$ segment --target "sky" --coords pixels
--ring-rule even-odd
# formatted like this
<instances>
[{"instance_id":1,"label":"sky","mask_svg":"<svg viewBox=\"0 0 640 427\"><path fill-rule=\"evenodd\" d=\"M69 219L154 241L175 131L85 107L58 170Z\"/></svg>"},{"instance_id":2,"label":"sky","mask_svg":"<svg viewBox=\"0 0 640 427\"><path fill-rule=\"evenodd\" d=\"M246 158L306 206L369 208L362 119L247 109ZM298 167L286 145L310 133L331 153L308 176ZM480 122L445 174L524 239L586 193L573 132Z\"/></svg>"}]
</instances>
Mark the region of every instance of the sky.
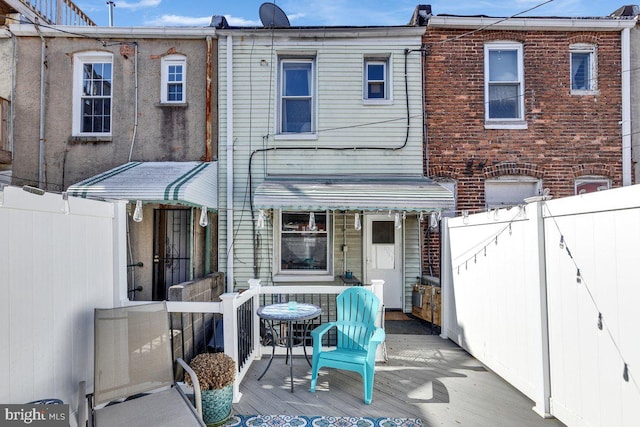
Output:
<instances>
[{"instance_id":1,"label":"sky","mask_svg":"<svg viewBox=\"0 0 640 427\"><path fill-rule=\"evenodd\" d=\"M417 4L430 4L434 15L442 14L465 15L486 15L496 17L508 17L535 8L522 16L548 16L571 17L606 16L625 4L638 4L635 0L563 0L360 0L274 0L275 4L285 12L292 26L356 26L407 25ZM213 15L223 15L231 26L261 26L259 10L262 0L113 0L115 4L113 11L113 25L120 27L159 26L208 26ZM105 0L74 0L76 4L99 26L109 26L109 7Z\"/></svg>"}]
</instances>

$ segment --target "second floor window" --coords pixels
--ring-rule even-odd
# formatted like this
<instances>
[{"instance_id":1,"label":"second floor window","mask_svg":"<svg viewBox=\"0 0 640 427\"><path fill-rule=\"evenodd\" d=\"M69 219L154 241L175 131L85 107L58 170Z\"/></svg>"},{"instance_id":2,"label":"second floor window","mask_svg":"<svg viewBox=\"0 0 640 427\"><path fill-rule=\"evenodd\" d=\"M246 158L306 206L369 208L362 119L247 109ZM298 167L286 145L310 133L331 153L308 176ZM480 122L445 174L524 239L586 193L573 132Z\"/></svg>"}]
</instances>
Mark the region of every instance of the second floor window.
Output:
<instances>
[{"instance_id":1,"label":"second floor window","mask_svg":"<svg viewBox=\"0 0 640 427\"><path fill-rule=\"evenodd\" d=\"M280 59L279 70L279 126L278 133L282 134L295 133L315 133L314 118L314 96L315 92L314 77L314 59Z\"/></svg>"},{"instance_id":2,"label":"second floor window","mask_svg":"<svg viewBox=\"0 0 640 427\"><path fill-rule=\"evenodd\" d=\"M389 98L388 77L388 61L385 59L365 59L364 74L365 72L364 99L367 100L385 100Z\"/></svg>"},{"instance_id":3,"label":"second floor window","mask_svg":"<svg viewBox=\"0 0 640 427\"><path fill-rule=\"evenodd\" d=\"M523 51L521 43L496 43L485 45L485 117L487 121L524 121L524 95Z\"/></svg>"},{"instance_id":4,"label":"second floor window","mask_svg":"<svg viewBox=\"0 0 640 427\"><path fill-rule=\"evenodd\" d=\"M74 58L73 115L73 135L80 136L91 136L110 135L112 128L112 97L113 93L112 80L112 54L105 52L88 52L80 54L76 54Z\"/></svg>"},{"instance_id":5,"label":"second floor window","mask_svg":"<svg viewBox=\"0 0 640 427\"><path fill-rule=\"evenodd\" d=\"M161 77L162 81L161 92L161 102L166 103L186 103L186 58L182 55L170 55L162 58L162 64Z\"/></svg>"},{"instance_id":6,"label":"second floor window","mask_svg":"<svg viewBox=\"0 0 640 427\"><path fill-rule=\"evenodd\" d=\"M570 46L571 87L571 93L576 94L592 93L597 90L596 47L593 45L578 44Z\"/></svg>"}]
</instances>

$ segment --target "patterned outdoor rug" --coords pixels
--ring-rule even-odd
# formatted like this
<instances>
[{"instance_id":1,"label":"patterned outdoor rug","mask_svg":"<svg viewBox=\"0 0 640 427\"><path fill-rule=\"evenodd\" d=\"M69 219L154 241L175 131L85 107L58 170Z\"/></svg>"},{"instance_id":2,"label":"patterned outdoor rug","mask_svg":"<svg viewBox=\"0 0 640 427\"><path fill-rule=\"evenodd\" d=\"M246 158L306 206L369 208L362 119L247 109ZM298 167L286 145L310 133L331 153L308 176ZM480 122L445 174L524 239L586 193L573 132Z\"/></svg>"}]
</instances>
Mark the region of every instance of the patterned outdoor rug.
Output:
<instances>
[{"instance_id":1,"label":"patterned outdoor rug","mask_svg":"<svg viewBox=\"0 0 640 427\"><path fill-rule=\"evenodd\" d=\"M420 419L400 418L387 418L353 417L295 416L288 415L235 415L223 425L226 427L257 427L261 426L270 427L425 427Z\"/></svg>"}]
</instances>

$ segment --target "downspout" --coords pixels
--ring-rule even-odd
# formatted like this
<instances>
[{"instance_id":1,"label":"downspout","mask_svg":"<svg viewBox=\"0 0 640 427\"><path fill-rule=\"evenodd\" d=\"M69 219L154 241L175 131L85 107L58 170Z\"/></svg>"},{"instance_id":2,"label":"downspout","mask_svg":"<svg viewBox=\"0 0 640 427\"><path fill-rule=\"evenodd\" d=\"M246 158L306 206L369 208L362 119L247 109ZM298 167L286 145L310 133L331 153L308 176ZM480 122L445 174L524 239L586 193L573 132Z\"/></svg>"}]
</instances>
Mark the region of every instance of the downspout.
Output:
<instances>
[{"instance_id":1,"label":"downspout","mask_svg":"<svg viewBox=\"0 0 640 427\"><path fill-rule=\"evenodd\" d=\"M233 166L234 160L233 143L233 36L227 35L226 90L227 98L226 113L227 139L226 143L227 165L226 171L227 177L227 234L227 292L232 293L234 288L234 235L233 231L234 227L234 213L233 209L234 201L233 192L234 188L233 175L234 170Z\"/></svg>"},{"instance_id":2,"label":"downspout","mask_svg":"<svg viewBox=\"0 0 640 427\"><path fill-rule=\"evenodd\" d=\"M138 83L138 58L137 60L138 52L138 45L136 41L134 44L134 102L134 124L131 143L130 146L130 151L128 159L128 162L131 162L132 158L132 154L136 139L138 124L138 109L139 105L138 98L138 90L139 92Z\"/></svg>"},{"instance_id":3,"label":"downspout","mask_svg":"<svg viewBox=\"0 0 640 427\"><path fill-rule=\"evenodd\" d=\"M39 136L39 149L38 172L38 188L44 189L45 179L44 151L46 146L44 145L45 139L45 79L46 57L46 42L38 26L37 17L34 25L41 39L41 52L40 85L40 113Z\"/></svg>"},{"instance_id":4,"label":"downspout","mask_svg":"<svg viewBox=\"0 0 640 427\"><path fill-rule=\"evenodd\" d=\"M426 43L424 42L421 54L421 77L423 90L421 91L423 118L424 158L424 165L425 171L424 175L428 177L429 175L429 152L428 129L427 103L426 98L427 83L426 79L428 74L425 69L428 65L427 58L428 52Z\"/></svg>"},{"instance_id":5,"label":"downspout","mask_svg":"<svg viewBox=\"0 0 640 427\"><path fill-rule=\"evenodd\" d=\"M623 186L628 186L632 184L631 159L632 134L631 129L631 95L630 50L630 28L623 28L621 35L621 75L622 79L621 83L622 91L622 118L621 122L622 142L622 182Z\"/></svg>"},{"instance_id":6,"label":"downspout","mask_svg":"<svg viewBox=\"0 0 640 427\"><path fill-rule=\"evenodd\" d=\"M12 41L12 53L11 76L11 85L10 89L11 97L10 111L9 130L9 141L11 153L11 158L12 164L14 157L14 131L15 109L15 85L16 83L15 78L16 56L16 36L11 33Z\"/></svg>"},{"instance_id":7,"label":"downspout","mask_svg":"<svg viewBox=\"0 0 640 427\"><path fill-rule=\"evenodd\" d=\"M212 112L212 90L213 58L213 42L211 36L207 36L206 39L207 48L206 59L206 85L205 130L206 134L205 139L205 162L210 162L212 158L213 121ZM211 274L211 254L212 250L211 245L211 226L205 226L205 275Z\"/></svg>"},{"instance_id":8,"label":"downspout","mask_svg":"<svg viewBox=\"0 0 640 427\"><path fill-rule=\"evenodd\" d=\"M207 48L206 59L206 106L205 110L206 130L206 135L205 139L206 143L205 150L205 162L210 162L212 158L213 121L212 120L212 84L213 52L213 42L211 36L207 36L206 39Z\"/></svg>"}]
</instances>

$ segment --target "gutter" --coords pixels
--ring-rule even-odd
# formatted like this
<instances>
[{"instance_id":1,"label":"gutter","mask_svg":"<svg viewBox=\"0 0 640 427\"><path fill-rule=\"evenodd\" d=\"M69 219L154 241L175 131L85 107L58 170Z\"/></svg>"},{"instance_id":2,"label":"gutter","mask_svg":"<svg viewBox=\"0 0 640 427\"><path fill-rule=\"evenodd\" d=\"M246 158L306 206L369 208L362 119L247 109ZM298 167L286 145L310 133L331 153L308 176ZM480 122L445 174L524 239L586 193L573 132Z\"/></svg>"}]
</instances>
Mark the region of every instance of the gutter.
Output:
<instances>
[{"instance_id":1,"label":"gutter","mask_svg":"<svg viewBox=\"0 0 640 427\"><path fill-rule=\"evenodd\" d=\"M431 16L426 27L431 28L468 29L472 30L480 28L490 26L492 30L510 30L519 31L542 30L579 31L612 31L635 27L636 19L603 18L564 18L542 17L516 18L474 17L452 16L438 16Z\"/></svg>"},{"instance_id":2,"label":"gutter","mask_svg":"<svg viewBox=\"0 0 640 427\"><path fill-rule=\"evenodd\" d=\"M46 26L42 25L39 30L40 32L48 37L83 38L89 37L94 38L122 38L126 39L131 38L135 39L148 38L187 39L204 39L209 36L215 37L216 33L216 29L212 27L111 27L65 26L60 25L50 26ZM13 24L8 27L12 33L21 36L37 36L38 32L34 25L28 24Z\"/></svg>"}]
</instances>

